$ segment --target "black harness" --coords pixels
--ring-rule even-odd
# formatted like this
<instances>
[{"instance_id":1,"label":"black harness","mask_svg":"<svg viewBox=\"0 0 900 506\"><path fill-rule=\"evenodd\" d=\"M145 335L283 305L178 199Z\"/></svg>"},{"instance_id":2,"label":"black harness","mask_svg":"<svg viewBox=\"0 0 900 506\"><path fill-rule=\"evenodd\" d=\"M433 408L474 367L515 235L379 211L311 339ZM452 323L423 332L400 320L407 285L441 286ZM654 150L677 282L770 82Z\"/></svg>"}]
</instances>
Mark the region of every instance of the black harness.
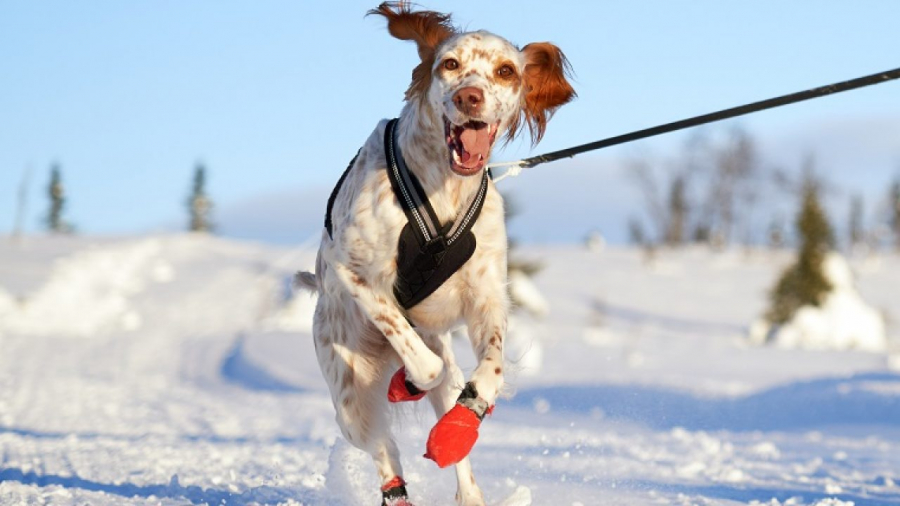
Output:
<instances>
[{"instance_id":1,"label":"black harness","mask_svg":"<svg viewBox=\"0 0 900 506\"><path fill-rule=\"evenodd\" d=\"M471 230L481 211L488 188L489 170L483 172L480 186L470 200L465 211L458 216L454 222L442 225L415 175L408 169L397 142L397 119L392 119L385 128L384 145L389 179L396 198L407 217L408 222L401 231L397 249L397 278L394 288L394 294L401 307L408 309L416 305L435 291L470 259L476 249L476 239ZM358 157L358 152L338 181L328 201L325 224L329 237L333 238L332 208L343 183Z\"/></svg>"}]
</instances>

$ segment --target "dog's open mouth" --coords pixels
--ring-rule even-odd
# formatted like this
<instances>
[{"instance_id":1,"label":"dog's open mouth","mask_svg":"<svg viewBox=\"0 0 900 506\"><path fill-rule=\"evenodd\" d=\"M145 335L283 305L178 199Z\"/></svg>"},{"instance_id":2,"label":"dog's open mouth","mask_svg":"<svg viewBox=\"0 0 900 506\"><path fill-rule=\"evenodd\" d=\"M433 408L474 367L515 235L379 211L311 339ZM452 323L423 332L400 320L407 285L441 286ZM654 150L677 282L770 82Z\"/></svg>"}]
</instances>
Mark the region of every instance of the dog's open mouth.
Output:
<instances>
[{"instance_id":1,"label":"dog's open mouth","mask_svg":"<svg viewBox=\"0 0 900 506\"><path fill-rule=\"evenodd\" d=\"M460 175L467 176L477 173L484 167L488 158L499 127L499 122L491 125L487 123L473 120L461 125L453 125L445 117L445 128L446 138L450 154L450 162L452 170Z\"/></svg>"}]
</instances>

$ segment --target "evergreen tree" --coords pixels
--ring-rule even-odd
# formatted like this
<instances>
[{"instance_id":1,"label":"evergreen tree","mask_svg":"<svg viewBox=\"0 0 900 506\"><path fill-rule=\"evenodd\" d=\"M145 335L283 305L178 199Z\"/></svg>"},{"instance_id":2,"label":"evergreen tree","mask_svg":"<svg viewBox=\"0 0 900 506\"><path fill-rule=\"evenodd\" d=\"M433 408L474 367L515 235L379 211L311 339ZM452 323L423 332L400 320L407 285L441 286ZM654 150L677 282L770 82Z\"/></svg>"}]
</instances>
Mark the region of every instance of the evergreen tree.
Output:
<instances>
[{"instance_id":1,"label":"evergreen tree","mask_svg":"<svg viewBox=\"0 0 900 506\"><path fill-rule=\"evenodd\" d=\"M644 247L647 243L647 236L642 222L637 218L631 216L628 221L629 242L634 245Z\"/></svg>"},{"instance_id":2,"label":"evergreen tree","mask_svg":"<svg viewBox=\"0 0 900 506\"><path fill-rule=\"evenodd\" d=\"M783 273L771 294L771 305L765 318L772 324L782 324L791 319L797 310L804 306L819 306L831 287L822 270L822 265L826 254L834 246L834 236L826 215L820 203L820 185L808 173L802 192L802 205L796 224L800 241L797 261Z\"/></svg>"},{"instance_id":3,"label":"evergreen tree","mask_svg":"<svg viewBox=\"0 0 900 506\"><path fill-rule=\"evenodd\" d=\"M862 196L856 195L851 199L850 213L848 227L849 241L849 245L851 249L864 242L865 238L864 222L864 205Z\"/></svg>"},{"instance_id":4,"label":"evergreen tree","mask_svg":"<svg viewBox=\"0 0 900 506\"><path fill-rule=\"evenodd\" d=\"M49 184L47 188L48 196L50 200L50 207L46 219L46 225L48 230L53 233L63 233L71 231L71 227L64 220L62 216L66 201L64 186L63 186L59 164L55 163L51 166L51 175Z\"/></svg>"},{"instance_id":5,"label":"evergreen tree","mask_svg":"<svg viewBox=\"0 0 900 506\"><path fill-rule=\"evenodd\" d=\"M686 178L682 175L678 175L671 181L668 204L668 222L665 234L665 240L666 244L673 247L682 245L685 237L687 226L689 207L688 203Z\"/></svg>"},{"instance_id":6,"label":"evergreen tree","mask_svg":"<svg viewBox=\"0 0 900 506\"><path fill-rule=\"evenodd\" d=\"M890 211L889 222L894 237L896 249L900 250L900 176L895 180L891 187L889 198L889 207Z\"/></svg>"},{"instance_id":7,"label":"evergreen tree","mask_svg":"<svg viewBox=\"0 0 900 506\"><path fill-rule=\"evenodd\" d=\"M190 216L189 230L193 232L211 232L213 227L210 219L212 204L206 192L206 171L203 163L197 163L195 167L191 194L187 203Z\"/></svg>"}]
</instances>

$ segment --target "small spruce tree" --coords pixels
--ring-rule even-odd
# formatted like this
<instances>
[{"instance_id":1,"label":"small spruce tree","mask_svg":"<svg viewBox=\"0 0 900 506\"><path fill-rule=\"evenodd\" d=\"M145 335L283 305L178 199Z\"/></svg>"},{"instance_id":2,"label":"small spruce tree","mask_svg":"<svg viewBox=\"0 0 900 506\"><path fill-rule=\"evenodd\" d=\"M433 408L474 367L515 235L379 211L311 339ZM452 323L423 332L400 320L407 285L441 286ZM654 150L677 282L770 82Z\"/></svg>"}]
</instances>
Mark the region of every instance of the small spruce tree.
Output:
<instances>
[{"instance_id":1,"label":"small spruce tree","mask_svg":"<svg viewBox=\"0 0 900 506\"><path fill-rule=\"evenodd\" d=\"M197 163L194 170L192 190L187 202L190 217L189 226L189 230L193 232L211 232L213 227L210 219L212 204L206 192L206 173L205 166L201 163Z\"/></svg>"},{"instance_id":2,"label":"small spruce tree","mask_svg":"<svg viewBox=\"0 0 900 506\"><path fill-rule=\"evenodd\" d=\"M50 181L47 190L50 201L50 207L46 219L46 225L48 230L53 233L64 233L68 232L72 229L64 220L62 215L66 202L66 197L61 175L59 164L55 163L51 166Z\"/></svg>"},{"instance_id":3,"label":"small spruce tree","mask_svg":"<svg viewBox=\"0 0 900 506\"><path fill-rule=\"evenodd\" d=\"M900 251L900 176L897 177L891 186L889 197L889 224L894 237L895 247Z\"/></svg>"},{"instance_id":4,"label":"small spruce tree","mask_svg":"<svg viewBox=\"0 0 900 506\"><path fill-rule=\"evenodd\" d=\"M849 237L849 245L851 250L858 245L864 242L865 238L864 219L864 206L863 197L859 195L855 195L851 201L849 221L848 225Z\"/></svg>"},{"instance_id":5,"label":"small spruce tree","mask_svg":"<svg viewBox=\"0 0 900 506\"><path fill-rule=\"evenodd\" d=\"M665 233L665 241L668 246L673 247L682 246L686 233L689 209L687 193L687 184L686 179L683 175L679 175L672 180L670 188L668 204L668 221Z\"/></svg>"},{"instance_id":6,"label":"small spruce tree","mask_svg":"<svg viewBox=\"0 0 900 506\"><path fill-rule=\"evenodd\" d=\"M802 190L802 205L796 222L796 226L800 241L797 261L783 273L771 294L771 304L765 318L770 322L777 325L785 323L791 319L798 309L806 305L819 306L831 287L823 272L822 267L826 253L834 247L834 236L826 215L820 203L820 185L808 174Z\"/></svg>"}]
</instances>

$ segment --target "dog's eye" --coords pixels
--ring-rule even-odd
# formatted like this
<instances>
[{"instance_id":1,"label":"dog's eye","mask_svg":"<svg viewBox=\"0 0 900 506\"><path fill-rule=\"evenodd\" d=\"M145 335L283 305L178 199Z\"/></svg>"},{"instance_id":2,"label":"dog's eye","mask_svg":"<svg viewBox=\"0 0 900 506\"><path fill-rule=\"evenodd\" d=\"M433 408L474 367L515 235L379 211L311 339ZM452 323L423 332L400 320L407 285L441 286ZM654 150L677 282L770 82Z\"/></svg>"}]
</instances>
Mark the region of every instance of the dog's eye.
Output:
<instances>
[{"instance_id":1,"label":"dog's eye","mask_svg":"<svg viewBox=\"0 0 900 506\"><path fill-rule=\"evenodd\" d=\"M506 78L511 77L515 74L515 70L509 65L502 65L497 71L497 75L502 78Z\"/></svg>"},{"instance_id":2,"label":"dog's eye","mask_svg":"<svg viewBox=\"0 0 900 506\"><path fill-rule=\"evenodd\" d=\"M451 58L449 58L443 61L443 68L450 71L458 69L460 63L456 60Z\"/></svg>"}]
</instances>

